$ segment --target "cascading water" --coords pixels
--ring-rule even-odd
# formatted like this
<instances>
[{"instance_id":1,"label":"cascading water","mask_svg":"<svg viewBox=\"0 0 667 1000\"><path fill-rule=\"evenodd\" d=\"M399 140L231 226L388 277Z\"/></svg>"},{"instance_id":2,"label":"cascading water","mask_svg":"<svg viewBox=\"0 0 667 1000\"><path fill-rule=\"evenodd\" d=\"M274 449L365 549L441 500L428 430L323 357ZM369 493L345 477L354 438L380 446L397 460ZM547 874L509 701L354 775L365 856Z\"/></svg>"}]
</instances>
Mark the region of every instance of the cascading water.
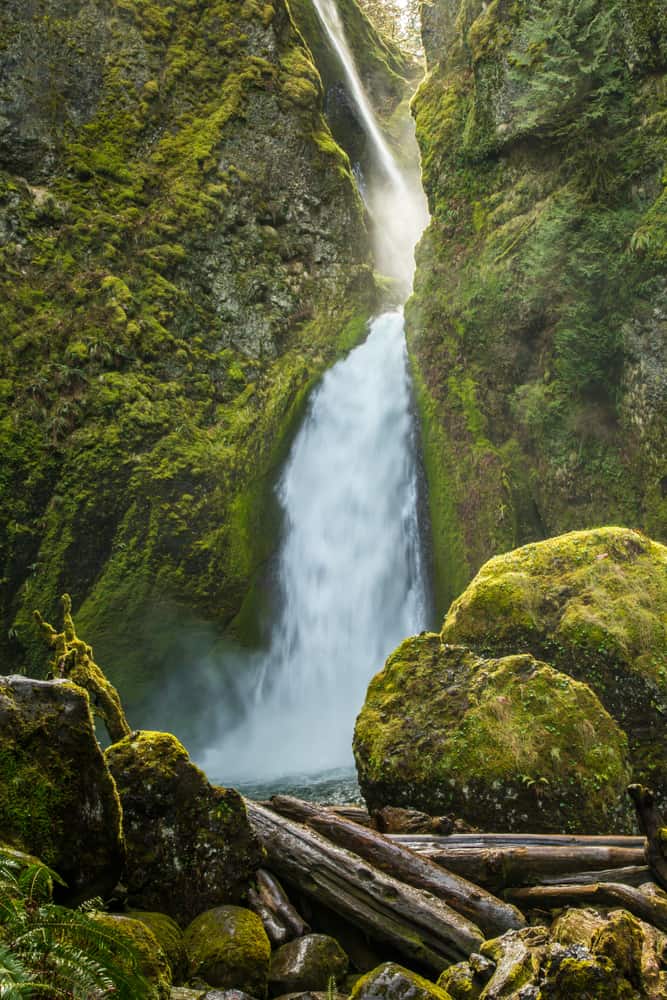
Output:
<instances>
[{"instance_id":1,"label":"cascading water","mask_svg":"<svg viewBox=\"0 0 667 1000\"><path fill-rule=\"evenodd\" d=\"M368 339L327 373L313 396L280 481L278 495L285 514L285 534L278 562L280 606L267 651L227 673L240 713L221 740L204 754L201 763L214 778L235 783L266 780L351 766L352 729L369 680L400 641L425 627L428 619L428 584L423 562L418 516L418 474L402 311L385 313L372 322ZM411 285L414 247L428 219L423 191L401 173L375 118L352 58L334 0L313 0L325 30L340 60L348 86L370 140L374 166L366 193L374 229L378 264L407 296Z\"/></svg>"}]
</instances>

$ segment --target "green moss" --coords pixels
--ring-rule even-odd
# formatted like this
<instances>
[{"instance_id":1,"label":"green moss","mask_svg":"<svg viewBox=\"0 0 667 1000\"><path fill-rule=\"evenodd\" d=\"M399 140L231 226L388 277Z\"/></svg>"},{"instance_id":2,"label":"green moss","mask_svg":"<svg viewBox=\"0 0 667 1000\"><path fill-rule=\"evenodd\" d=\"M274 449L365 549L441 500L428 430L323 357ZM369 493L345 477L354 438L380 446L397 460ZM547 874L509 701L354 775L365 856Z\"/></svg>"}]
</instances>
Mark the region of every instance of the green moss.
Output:
<instances>
[{"instance_id":1,"label":"green moss","mask_svg":"<svg viewBox=\"0 0 667 1000\"><path fill-rule=\"evenodd\" d=\"M587 532L575 532L516 550L489 561L458 600L453 603L443 625L442 636L445 642L464 642L488 656L523 651L545 658L557 668L589 684L629 735L634 765L637 777L663 790L664 764L660 745L646 719L659 719L667 703L667 549L638 533L623 528L603 528Z\"/></svg>"},{"instance_id":2,"label":"green moss","mask_svg":"<svg viewBox=\"0 0 667 1000\"><path fill-rule=\"evenodd\" d=\"M266 993L271 947L260 918L254 912L233 906L221 906L198 915L186 930L184 940L190 964L190 975L202 977L213 986L239 988L255 997L264 997Z\"/></svg>"},{"instance_id":3,"label":"green moss","mask_svg":"<svg viewBox=\"0 0 667 1000\"><path fill-rule=\"evenodd\" d=\"M92 912L88 917L103 929L107 929L118 935L127 942L133 956L137 956L138 971L151 984L153 1000L169 1000L172 981L170 965L156 935L146 922L129 916ZM119 955L120 962L133 963L135 959Z\"/></svg>"},{"instance_id":4,"label":"green moss","mask_svg":"<svg viewBox=\"0 0 667 1000\"><path fill-rule=\"evenodd\" d=\"M443 646L437 636L425 634L405 641L388 660L383 671L373 679L355 729L354 746L361 788L371 809L390 803L422 809L433 814L450 811L488 829L601 830L618 822L627 827L630 818L623 796L629 775L626 738L589 688L527 655L482 660L463 647Z\"/></svg>"},{"instance_id":5,"label":"green moss","mask_svg":"<svg viewBox=\"0 0 667 1000\"><path fill-rule=\"evenodd\" d=\"M178 982L182 981L186 975L186 963L182 932L177 924L167 914L137 910L129 910L127 915L134 920L138 920L145 924L154 935L167 958L171 971L173 981Z\"/></svg>"},{"instance_id":6,"label":"green moss","mask_svg":"<svg viewBox=\"0 0 667 1000\"><path fill-rule=\"evenodd\" d=\"M429 72L412 103L432 220L419 248L414 296L406 310L409 351L427 400L420 409L425 440L432 441L428 487L439 500L431 508L437 546L450 546L452 578L460 580L499 550L559 532L601 523L631 523L667 540L664 488L664 411L657 403L664 391L664 243L665 81L663 51L664 15L647 6L647 33L635 3L535 4L498 0L490 4L461 3L456 21L441 5L425 10L425 36ZM436 567L450 558L436 550Z\"/></svg>"},{"instance_id":7,"label":"green moss","mask_svg":"<svg viewBox=\"0 0 667 1000\"><path fill-rule=\"evenodd\" d=\"M387 1000L391 997L397 1000L412 998L416 1000L453 1000L453 996L442 987L426 979L413 971L391 962L387 962L379 966L360 978L355 985L351 995L352 1000L367 994Z\"/></svg>"}]
</instances>

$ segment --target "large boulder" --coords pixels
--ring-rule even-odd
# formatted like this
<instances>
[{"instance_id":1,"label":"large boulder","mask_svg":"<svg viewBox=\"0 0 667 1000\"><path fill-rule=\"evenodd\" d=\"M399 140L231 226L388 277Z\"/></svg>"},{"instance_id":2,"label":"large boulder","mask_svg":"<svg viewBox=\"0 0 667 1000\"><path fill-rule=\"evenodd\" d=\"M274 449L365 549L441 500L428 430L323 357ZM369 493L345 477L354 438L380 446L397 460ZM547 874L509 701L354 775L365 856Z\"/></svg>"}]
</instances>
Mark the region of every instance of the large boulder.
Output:
<instances>
[{"instance_id":1,"label":"large boulder","mask_svg":"<svg viewBox=\"0 0 667 1000\"><path fill-rule=\"evenodd\" d=\"M630 827L631 818L625 790L629 777L626 737L589 688L527 654L486 660L464 647L444 645L438 635L425 633L403 642L372 681L355 729L354 750L362 793L372 811L390 803L418 808L436 815L449 811L486 829L599 832Z\"/></svg>"},{"instance_id":2,"label":"large boulder","mask_svg":"<svg viewBox=\"0 0 667 1000\"><path fill-rule=\"evenodd\" d=\"M184 927L198 914L219 903L239 901L245 893L248 880L262 860L262 850L248 820L242 797L234 790L211 786L203 772L191 763L186 750L174 736L166 733L137 731L107 749L105 755L110 770L116 781L123 808L127 861L124 877L132 907L166 913Z\"/></svg>"},{"instance_id":3,"label":"large boulder","mask_svg":"<svg viewBox=\"0 0 667 1000\"><path fill-rule=\"evenodd\" d=\"M270 993L274 996L296 992L326 990L331 978L338 983L342 982L348 970L348 957L335 939L325 934L310 934L287 943L276 950L272 955L269 976Z\"/></svg>"},{"instance_id":4,"label":"large boulder","mask_svg":"<svg viewBox=\"0 0 667 1000\"><path fill-rule=\"evenodd\" d=\"M88 695L83 689L68 681L41 681L19 676L0 677L0 840L37 856L56 871L66 881L68 902L77 902L88 897L108 894L116 884L123 866L124 852L119 798L95 736Z\"/></svg>"},{"instance_id":5,"label":"large boulder","mask_svg":"<svg viewBox=\"0 0 667 1000\"><path fill-rule=\"evenodd\" d=\"M183 939L183 932L173 919L164 913L136 910L130 910L126 915L145 924L154 935L163 951L170 966L172 979L179 983L187 977L187 961Z\"/></svg>"},{"instance_id":6,"label":"large boulder","mask_svg":"<svg viewBox=\"0 0 667 1000\"><path fill-rule=\"evenodd\" d=\"M220 906L200 914L186 929L184 941L189 963L190 976L199 977L214 987L233 988L247 993L254 997L262 998L266 996L271 951L270 943L259 917L252 911L235 906Z\"/></svg>"},{"instance_id":7,"label":"large boulder","mask_svg":"<svg viewBox=\"0 0 667 1000\"><path fill-rule=\"evenodd\" d=\"M628 735L635 779L656 789L664 803L667 797L667 742L662 738L667 714L667 548L637 532L623 528L610 527L574 532L524 547L487 561L463 594L452 604L442 630L443 642L466 644L482 655L501 656L513 653L530 653L591 686L604 705Z\"/></svg>"}]
</instances>

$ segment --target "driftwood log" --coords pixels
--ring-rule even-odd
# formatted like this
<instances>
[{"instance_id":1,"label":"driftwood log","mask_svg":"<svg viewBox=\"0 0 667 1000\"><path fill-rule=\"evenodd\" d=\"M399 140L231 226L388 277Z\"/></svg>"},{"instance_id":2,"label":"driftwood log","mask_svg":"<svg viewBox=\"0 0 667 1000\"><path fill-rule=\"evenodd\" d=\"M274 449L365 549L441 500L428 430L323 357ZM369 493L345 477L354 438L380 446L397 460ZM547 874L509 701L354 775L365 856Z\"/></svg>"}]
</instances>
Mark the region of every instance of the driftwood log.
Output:
<instances>
[{"instance_id":1,"label":"driftwood log","mask_svg":"<svg viewBox=\"0 0 667 1000\"><path fill-rule=\"evenodd\" d=\"M248 892L248 905L261 919L268 937L274 946L279 946L295 938L308 934L311 929L292 905L282 887L276 878L264 869L258 869L255 877L256 887L251 887Z\"/></svg>"},{"instance_id":2,"label":"driftwood log","mask_svg":"<svg viewBox=\"0 0 667 1000\"><path fill-rule=\"evenodd\" d=\"M662 816L655 803L653 792L641 785L636 784L628 786L628 792L635 806L640 829L645 835L647 839L647 862L656 881L663 889L667 890L667 824Z\"/></svg>"},{"instance_id":3,"label":"driftwood log","mask_svg":"<svg viewBox=\"0 0 667 1000\"><path fill-rule=\"evenodd\" d=\"M450 964L478 950L485 937L477 926L430 893L406 885L369 864L353 853L331 843L312 830L283 817L249 800L245 800L249 819L264 845L271 870L304 893L329 907L376 940L391 945L400 955L437 974Z\"/></svg>"},{"instance_id":4,"label":"driftwood log","mask_svg":"<svg viewBox=\"0 0 667 1000\"><path fill-rule=\"evenodd\" d=\"M639 918L667 933L667 902L656 896L647 894L626 885L614 883L596 883L591 885L560 885L510 889L506 896L524 909L534 909L549 910L565 907L622 907Z\"/></svg>"},{"instance_id":5,"label":"driftwood log","mask_svg":"<svg viewBox=\"0 0 667 1000\"><path fill-rule=\"evenodd\" d=\"M481 928L489 938L510 930L525 926L525 921L517 909L456 874L446 870L377 832L344 819L328 810L289 796L274 796L271 800L272 808L281 815L299 823L304 823L330 841L358 855L378 869L408 885L428 891Z\"/></svg>"},{"instance_id":6,"label":"driftwood log","mask_svg":"<svg viewBox=\"0 0 667 1000\"><path fill-rule=\"evenodd\" d=\"M472 847L457 845L417 850L420 855L458 875L493 892L497 892L506 887L541 884L544 880L580 872L645 866L645 854L643 849L612 847L602 845L546 846L529 844L524 846Z\"/></svg>"}]
</instances>

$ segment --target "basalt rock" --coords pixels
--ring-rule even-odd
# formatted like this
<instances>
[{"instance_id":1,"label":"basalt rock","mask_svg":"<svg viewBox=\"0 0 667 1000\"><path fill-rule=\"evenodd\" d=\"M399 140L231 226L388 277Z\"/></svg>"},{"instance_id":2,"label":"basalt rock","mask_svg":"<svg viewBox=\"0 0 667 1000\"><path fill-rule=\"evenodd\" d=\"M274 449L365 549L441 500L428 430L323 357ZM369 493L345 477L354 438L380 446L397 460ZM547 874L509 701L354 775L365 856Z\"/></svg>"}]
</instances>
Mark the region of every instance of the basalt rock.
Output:
<instances>
[{"instance_id":1,"label":"basalt rock","mask_svg":"<svg viewBox=\"0 0 667 1000\"><path fill-rule=\"evenodd\" d=\"M56 871L67 882L66 896L72 903L97 895L107 895L118 881L125 856L119 797L95 736L88 694L70 681L39 681L20 676L0 677L0 840L33 854Z\"/></svg>"},{"instance_id":2,"label":"basalt rock","mask_svg":"<svg viewBox=\"0 0 667 1000\"><path fill-rule=\"evenodd\" d=\"M122 804L127 851L127 862L123 878L128 890L128 900L133 907L167 913L183 927L206 908L225 902L236 902L242 898L253 872L261 862L262 852L248 821L242 798L236 791L211 786L202 771L191 763L183 746L170 734L139 731L108 748L105 755L110 772L114 776Z\"/></svg>"},{"instance_id":3,"label":"basalt rock","mask_svg":"<svg viewBox=\"0 0 667 1000\"><path fill-rule=\"evenodd\" d=\"M627 741L622 731L602 706L590 688L526 654L486 660L462 646L444 645L438 635L425 633L405 641L388 659L384 669L372 680L355 728L354 749L361 789L371 812L387 803L420 809L436 815L450 811L487 830L601 832L616 828L630 829L631 819L625 790L629 774Z\"/></svg>"},{"instance_id":4,"label":"basalt rock","mask_svg":"<svg viewBox=\"0 0 667 1000\"><path fill-rule=\"evenodd\" d=\"M445 989L410 970L394 963L387 962L368 973L357 982L351 994L351 1000L453 1000Z\"/></svg>"}]
</instances>

